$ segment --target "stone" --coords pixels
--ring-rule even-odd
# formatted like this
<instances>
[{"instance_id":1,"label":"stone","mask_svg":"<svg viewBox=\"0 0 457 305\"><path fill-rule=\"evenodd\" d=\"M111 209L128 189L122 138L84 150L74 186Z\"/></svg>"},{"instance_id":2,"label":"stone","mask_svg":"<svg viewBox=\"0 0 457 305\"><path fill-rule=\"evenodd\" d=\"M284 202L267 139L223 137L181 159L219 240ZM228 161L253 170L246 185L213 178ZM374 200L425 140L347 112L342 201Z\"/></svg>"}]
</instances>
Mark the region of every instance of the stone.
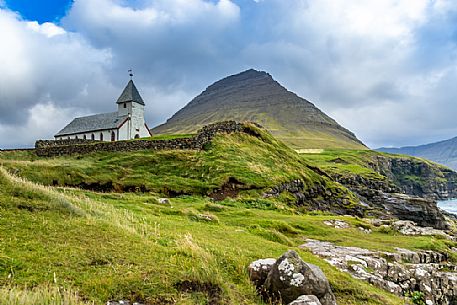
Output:
<instances>
[{"instance_id":1,"label":"stone","mask_svg":"<svg viewBox=\"0 0 457 305\"><path fill-rule=\"evenodd\" d=\"M258 288L263 285L265 281L267 278L268 274L276 262L276 259L271 258L268 258L264 259L260 259L251 263L248 268L250 279L256 286Z\"/></svg>"},{"instance_id":2,"label":"stone","mask_svg":"<svg viewBox=\"0 0 457 305\"><path fill-rule=\"evenodd\" d=\"M426 299L436 305L447 305L454 304L457 294L457 267L448 261L448 255L434 251L413 251L405 249L397 248L395 252L377 252L355 247L346 247L336 246L331 243L312 240L308 240L305 244L299 247L308 249L342 271L349 273L355 278L365 281L375 286L400 296L411 291L419 291L423 293Z\"/></svg>"},{"instance_id":3,"label":"stone","mask_svg":"<svg viewBox=\"0 0 457 305\"><path fill-rule=\"evenodd\" d=\"M167 198L161 198L157 199L158 203L164 205L171 205L171 203L169 199Z\"/></svg>"},{"instance_id":4,"label":"stone","mask_svg":"<svg viewBox=\"0 0 457 305\"><path fill-rule=\"evenodd\" d=\"M337 229L343 229L350 228L350 226L347 222L339 220L327 220L323 222L325 223L324 224L328 226L331 226Z\"/></svg>"},{"instance_id":5,"label":"stone","mask_svg":"<svg viewBox=\"0 0 457 305\"><path fill-rule=\"evenodd\" d=\"M299 297L294 301L288 304L289 305L321 305L321 303L317 297L313 295L303 295Z\"/></svg>"},{"instance_id":6,"label":"stone","mask_svg":"<svg viewBox=\"0 0 457 305\"><path fill-rule=\"evenodd\" d=\"M295 300L302 295L316 295L322 305L335 305L336 301L328 281L320 268L314 265L304 262L295 251L290 250L283 254L272 267L263 286L263 292L267 299L277 300L281 300L283 304L287 304Z\"/></svg>"},{"instance_id":7,"label":"stone","mask_svg":"<svg viewBox=\"0 0 457 305\"><path fill-rule=\"evenodd\" d=\"M446 237L448 239L453 239L453 238L441 230L435 229L431 227L424 227L418 226L415 222L406 220L399 220L392 223L392 228L397 231L404 235L412 235L410 236L418 235L429 236L433 235Z\"/></svg>"},{"instance_id":8,"label":"stone","mask_svg":"<svg viewBox=\"0 0 457 305\"><path fill-rule=\"evenodd\" d=\"M109 301L105 304L108 305L144 305L144 304L136 302L131 303L130 301L124 300L120 300L116 301Z\"/></svg>"}]
</instances>

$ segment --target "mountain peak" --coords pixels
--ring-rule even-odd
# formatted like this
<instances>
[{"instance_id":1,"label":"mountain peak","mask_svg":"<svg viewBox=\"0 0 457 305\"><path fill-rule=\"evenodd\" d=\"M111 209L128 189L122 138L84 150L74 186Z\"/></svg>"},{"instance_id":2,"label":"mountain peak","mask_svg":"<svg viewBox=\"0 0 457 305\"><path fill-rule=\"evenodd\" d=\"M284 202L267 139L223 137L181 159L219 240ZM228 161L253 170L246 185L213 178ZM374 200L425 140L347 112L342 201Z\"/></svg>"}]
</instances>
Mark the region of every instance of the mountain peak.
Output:
<instances>
[{"instance_id":1,"label":"mountain peak","mask_svg":"<svg viewBox=\"0 0 457 305\"><path fill-rule=\"evenodd\" d=\"M191 133L206 125L220 121L233 120L241 122L246 121L252 121L258 123L266 128L275 136L295 148L349 148L362 149L367 148L352 133L344 128L308 101L289 91L275 80L267 72L251 69L226 77L214 83L173 116L164 124L159 126L152 130L153 133Z\"/></svg>"}]
</instances>

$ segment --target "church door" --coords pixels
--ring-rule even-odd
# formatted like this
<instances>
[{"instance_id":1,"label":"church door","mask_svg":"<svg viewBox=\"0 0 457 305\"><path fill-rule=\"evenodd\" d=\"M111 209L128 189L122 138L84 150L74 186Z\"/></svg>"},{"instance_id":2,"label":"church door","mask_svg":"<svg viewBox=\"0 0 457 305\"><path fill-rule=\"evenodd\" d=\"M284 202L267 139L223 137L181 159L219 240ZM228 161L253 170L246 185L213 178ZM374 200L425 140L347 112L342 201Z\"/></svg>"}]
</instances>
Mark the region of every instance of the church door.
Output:
<instances>
[{"instance_id":1,"label":"church door","mask_svg":"<svg viewBox=\"0 0 457 305\"><path fill-rule=\"evenodd\" d=\"M100 133L100 141L103 141L103 133Z\"/></svg>"},{"instance_id":2,"label":"church door","mask_svg":"<svg viewBox=\"0 0 457 305\"><path fill-rule=\"evenodd\" d=\"M111 141L115 141L116 140L116 136L114 131L112 131L111 136Z\"/></svg>"}]
</instances>

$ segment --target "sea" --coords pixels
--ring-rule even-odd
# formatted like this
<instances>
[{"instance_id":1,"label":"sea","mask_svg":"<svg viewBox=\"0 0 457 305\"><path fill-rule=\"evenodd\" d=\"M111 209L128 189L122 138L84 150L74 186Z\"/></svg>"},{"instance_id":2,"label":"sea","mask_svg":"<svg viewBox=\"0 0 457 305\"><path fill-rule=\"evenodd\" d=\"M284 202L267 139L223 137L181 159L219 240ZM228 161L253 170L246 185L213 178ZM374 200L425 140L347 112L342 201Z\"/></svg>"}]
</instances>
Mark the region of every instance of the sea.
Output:
<instances>
[{"instance_id":1,"label":"sea","mask_svg":"<svg viewBox=\"0 0 457 305\"><path fill-rule=\"evenodd\" d=\"M438 201L438 207L450 213L457 215L457 199L449 199L451 200L446 200Z\"/></svg>"}]
</instances>

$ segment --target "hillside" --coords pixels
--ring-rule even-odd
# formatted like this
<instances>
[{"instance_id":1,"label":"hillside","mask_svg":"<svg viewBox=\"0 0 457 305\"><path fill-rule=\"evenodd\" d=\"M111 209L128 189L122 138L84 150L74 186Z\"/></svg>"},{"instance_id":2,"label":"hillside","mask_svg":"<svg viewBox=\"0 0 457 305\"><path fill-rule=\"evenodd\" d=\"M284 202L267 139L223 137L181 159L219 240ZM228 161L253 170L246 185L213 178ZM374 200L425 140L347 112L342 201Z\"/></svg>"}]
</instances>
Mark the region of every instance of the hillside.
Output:
<instances>
[{"instance_id":1,"label":"hillside","mask_svg":"<svg viewBox=\"0 0 457 305\"><path fill-rule=\"evenodd\" d=\"M263 304L249 280L246 267L254 260L266 257L277 257L288 249L295 249L304 260L320 266L328 278L339 304L352 305L404 305L403 299L340 271L309 251L298 247L308 238L331 242L337 245L361 247L375 251L393 251L397 247L413 250L435 250L452 255L450 248L457 246L455 242L432 236L406 236L385 227L376 227L366 220L356 217L331 215L327 211L357 212L361 206L354 193L333 178L334 174L357 174L362 177L384 180L389 179L369 167L375 152L326 151L315 155L299 155L257 126L247 124L249 133L218 134L203 150L188 150L140 151L119 153L103 152L48 158L38 157L32 152L0 152L0 274L0 299L15 298L24 294L29 301L20 304L48 304L41 300L57 297L73 300L68 304L106 304L106 300L121 299L151 304ZM346 222L351 226L343 230L324 223L337 220ZM158 200L167 195L169 203ZM370 230L369 234L359 228Z\"/></svg>"},{"instance_id":2,"label":"hillside","mask_svg":"<svg viewBox=\"0 0 457 305\"><path fill-rule=\"evenodd\" d=\"M213 84L163 124L152 129L152 134L166 134L193 133L205 125L220 121L233 120L241 122L248 121L256 122L265 127L277 138L294 148L334 148L365 149L366 147L358 140L354 134L341 126L311 103L286 89L273 79L268 73L250 70L225 78Z\"/></svg>"},{"instance_id":3,"label":"hillside","mask_svg":"<svg viewBox=\"0 0 457 305\"><path fill-rule=\"evenodd\" d=\"M457 171L457 137L451 139L429 144L417 146L410 146L398 148L382 148L376 149L379 151L397 154L401 154L420 157L425 158L430 160L444 165Z\"/></svg>"}]
</instances>

